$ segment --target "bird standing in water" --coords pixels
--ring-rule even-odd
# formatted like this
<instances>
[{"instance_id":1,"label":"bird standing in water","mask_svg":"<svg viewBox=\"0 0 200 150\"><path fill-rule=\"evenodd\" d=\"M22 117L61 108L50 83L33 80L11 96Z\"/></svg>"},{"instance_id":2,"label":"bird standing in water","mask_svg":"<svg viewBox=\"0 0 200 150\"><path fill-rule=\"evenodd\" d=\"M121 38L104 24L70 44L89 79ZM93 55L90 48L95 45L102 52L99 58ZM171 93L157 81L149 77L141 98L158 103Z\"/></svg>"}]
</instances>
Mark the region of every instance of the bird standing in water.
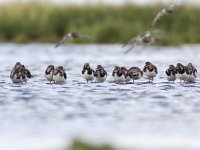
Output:
<instances>
[{"instance_id":1,"label":"bird standing in water","mask_svg":"<svg viewBox=\"0 0 200 150\"><path fill-rule=\"evenodd\" d=\"M91 82L95 79L94 78L95 71L91 68L89 63L85 63L83 67L82 73L83 77L87 82L88 84L88 81L92 81Z\"/></svg>"}]
</instances>

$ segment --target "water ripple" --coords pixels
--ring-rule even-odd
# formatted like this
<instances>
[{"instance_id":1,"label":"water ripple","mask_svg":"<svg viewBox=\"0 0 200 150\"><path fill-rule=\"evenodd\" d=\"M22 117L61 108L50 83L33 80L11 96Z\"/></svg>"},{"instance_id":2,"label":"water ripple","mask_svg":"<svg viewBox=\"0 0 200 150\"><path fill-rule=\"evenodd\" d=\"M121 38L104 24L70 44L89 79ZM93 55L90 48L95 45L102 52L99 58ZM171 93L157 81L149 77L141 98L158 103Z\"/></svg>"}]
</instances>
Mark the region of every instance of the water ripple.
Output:
<instances>
[{"instance_id":1,"label":"water ripple","mask_svg":"<svg viewBox=\"0 0 200 150\"><path fill-rule=\"evenodd\" d=\"M25 145L22 141L26 140L33 145L38 142L42 145L45 138L48 140L60 140L68 142L76 136L83 137L91 142L96 138L100 142L110 142L126 141L130 145L140 139L143 145L147 143L146 137L157 142L157 137L162 140L161 143L167 141L162 138L168 136L173 137L174 133L178 137L185 138L189 141L200 138L200 132L199 128L200 122L200 103L199 99L200 95L200 80L193 84L180 83L177 81L173 84L166 81L164 76L166 67L171 63L176 64L177 61L185 64L191 62L199 67L200 54L197 50L192 51L184 50L180 52L178 48L169 48L174 49L173 54L168 53L168 48L159 48L155 50L153 46L146 51L141 51L133 52L127 55L122 55L122 50L120 45L71 45L70 48L66 46L60 47L55 51L52 45L29 44L31 45L0 44L1 77L0 82L1 93L0 91L0 133L1 131L0 139L4 139L4 137L14 137L21 140L18 144ZM118 65L130 67L134 65L142 68L146 60L151 61L157 65L159 72L153 83L149 83L147 79L143 78L130 84L115 84L112 79L111 73L114 66ZM85 62L89 62L94 69L97 64L102 64L106 69L108 73L108 80L104 83L87 83L80 74L82 67ZM9 78L10 70L17 61L22 61L32 72L35 77L26 84L12 84ZM63 65L68 75L67 83L63 84L50 84L44 77L44 71L48 64ZM195 59L186 57L189 53L195 56ZM17 144L10 144L11 150ZM32 147L23 149L34 149ZM34 139L40 139L35 142ZM10 58L12 53L12 61ZM113 141L108 140L113 138Z\"/></svg>"}]
</instances>

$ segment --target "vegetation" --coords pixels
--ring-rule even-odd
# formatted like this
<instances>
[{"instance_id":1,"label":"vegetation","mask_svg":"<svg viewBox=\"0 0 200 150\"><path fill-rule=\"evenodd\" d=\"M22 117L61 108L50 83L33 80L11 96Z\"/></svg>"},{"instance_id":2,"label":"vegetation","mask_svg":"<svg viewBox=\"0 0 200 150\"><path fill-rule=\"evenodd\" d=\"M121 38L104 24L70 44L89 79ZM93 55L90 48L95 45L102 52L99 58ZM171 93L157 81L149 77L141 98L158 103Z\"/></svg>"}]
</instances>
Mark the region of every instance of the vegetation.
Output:
<instances>
[{"instance_id":1,"label":"vegetation","mask_svg":"<svg viewBox=\"0 0 200 150\"><path fill-rule=\"evenodd\" d=\"M96 146L88 144L78 140L75 140L72 144L67 150L114 150L114 148L110 147L112 146L106 145Z\"/></svg>"},{"instance_id":2,"label":"vegetation","mask_svg":"<svg viewBox=\"0 0 200 150\"><path fill-rule=\"evenodd\" d=\"M23 42L55 42L62 38L62 36L71 31L80 31L88 34L95 38L91 41L83 40L84 39L73 40L70 42L87 43L124 43L134 36L150 29L150 25L152 20L156 14L163 6L159 5L153 6L138 6L126 4L122 6L118 6L92 5L77 6L71 5L57 5L35 2L25 3L17 3L5 4L0 6L0 41ZM184 43L200 43L200 11L199 7L191 6L182 6L173 13L167 16L162 17L160 21L156 24L156 28L162 29L162 38L159 44L164 45L176 45Z\"/></svg>"}]
</instances>

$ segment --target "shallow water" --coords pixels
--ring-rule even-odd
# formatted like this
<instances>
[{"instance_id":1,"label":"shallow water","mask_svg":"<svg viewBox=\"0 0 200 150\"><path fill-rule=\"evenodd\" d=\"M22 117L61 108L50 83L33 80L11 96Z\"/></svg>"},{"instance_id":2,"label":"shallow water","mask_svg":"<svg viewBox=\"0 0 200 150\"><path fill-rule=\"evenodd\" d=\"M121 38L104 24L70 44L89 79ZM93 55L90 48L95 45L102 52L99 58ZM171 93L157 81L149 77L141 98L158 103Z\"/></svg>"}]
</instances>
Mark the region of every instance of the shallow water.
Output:
<instances>
[{"instance_id":1,"label":"shallow water","mask_svg":"<svg viewBox=\"0 0 200 150\"><path fill-rule=\"evenodd\" d=\"M26 45L4 44L0 44L0 117L0 145L2 149L9 150L52 150L61 149L69 144L71 140L78 137L92 143L109 143L117 147L124 149L131 149L135 148L142 149L182 148L189 149L200 149L200 82L198 78L196 84L181 84L177 81L173 84L166 83L164 73L169 64L175 64L179 62L186 64L191 61L198 68L200 68L199 64L200 54L199 50L200 46L192 46L184 45L180 47L170 47L166 48L152 47L145 49L138 47L130 54L124 55L120 45L75 45L63 46L54 50L54 45L46 44L30 44ZM115 65L130 67L133 66L143 67L145 61L152 61L158 68L159 73L154 82L149 84L145 78L135 82L135 84L131 84L121 85L112 83L111 73ZM81 76L82 67L85 62L89 62L94 69L98 63L104 66L109 75L106 83L91 83L87 84ZM58 65L63 65L66 70L68 76L67 83L62 85L54 84L49 84L44 77L44 71L49 64ZM12 84L9 78L10 72L16 61L22 62L28 68L29 68L34 76L27 84Z\"/></svg>"}]
</instances>

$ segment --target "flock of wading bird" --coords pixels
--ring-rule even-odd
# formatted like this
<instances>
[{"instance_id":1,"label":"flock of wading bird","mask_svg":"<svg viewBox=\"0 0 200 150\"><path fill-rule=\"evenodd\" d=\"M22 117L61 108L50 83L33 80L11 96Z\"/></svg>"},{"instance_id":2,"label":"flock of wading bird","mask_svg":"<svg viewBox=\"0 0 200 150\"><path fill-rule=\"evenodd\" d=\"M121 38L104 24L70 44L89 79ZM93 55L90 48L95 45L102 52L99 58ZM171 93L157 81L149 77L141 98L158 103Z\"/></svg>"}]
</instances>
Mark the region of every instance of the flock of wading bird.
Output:
<instances>
[{"instance_id":1,"label":"flock of wading bird","mask_svg":"<svg viewBox=\"0 0 200 150\"><path fill-rule=\"evenodd\" d=\"M146 62L142 71L139 67L132 67L128 69L124 67L115 66L112 74L114 82L119 83L128 83L132 80L133 81L140 79L143 75L147 77L150 83L158 73L157 67L150 62ZM177 78L180 79L180 82L194 83L197 75L197 69L190 63L186 66L182 65L181 63L177 63L176 67L170 64L165 73L166 75L166 79L170 82L174 82ZM101 83L105 81L107 77L107 73L105 69L101 65L97 65L96 69L94 70L91 68L89 63L85 63L83 67L82 73L83 77L87 82L91 81L91 82L95 81L96 82ZM154 30L150 30L145 32L134 37L127 43L122 46L124 47L130 44L130 47L124 52L127 53L137 44L150 45L159 40L153 36L153 33L159 32L159 30ZM63 67L64 66L60 66L56 67L50 64L45 71L45 78L49 81L55 83L64 83L67 79L67 75ZM19 62L17 62L11 72L10 77L13 83L25 83L29 79L33 77L30 72L24 65ZM79 32L71 32L64 36L62 40L57 43L55 47L56 48L70 39L82 38L91 39L91 37L83 33ZM158 12L153 21L151 25L153 27L158 21L161 17L171 13L180 5L169 5L168 7L164 8L159 12Z\"/></svg>"}]
</instances>

